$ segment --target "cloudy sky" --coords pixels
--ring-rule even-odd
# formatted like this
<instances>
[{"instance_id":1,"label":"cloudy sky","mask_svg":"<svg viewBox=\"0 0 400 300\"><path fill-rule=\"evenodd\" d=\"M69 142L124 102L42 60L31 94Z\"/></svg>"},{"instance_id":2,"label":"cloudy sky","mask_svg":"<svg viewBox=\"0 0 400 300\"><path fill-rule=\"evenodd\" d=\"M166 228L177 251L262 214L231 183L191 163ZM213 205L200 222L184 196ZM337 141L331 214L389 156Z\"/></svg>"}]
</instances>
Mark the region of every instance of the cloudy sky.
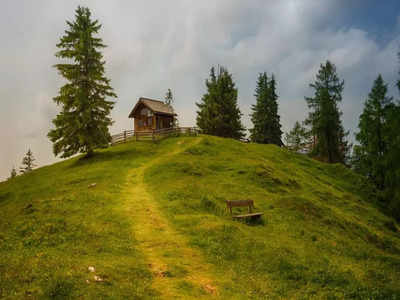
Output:
<instances>
[{"instance_id":1,"label":"cloudy sky","mask_svg":"<svg viewBox=\"0 0 400 300\"><path fill-rule=\"evenodd\" d=\"M174 91L176 107L181 125L195 125L196 103L205 91L204 81L209 73L210 66L219 64L227 67L232 74L239 90L239 105L244 115L243 122L247 127L251 126L249 119L250 105L256 101L253 96L257 74L264 71L275 74L278 83L279 109L284 131L290 129L295 121L304 119L307 109L304 97L312 94L308 86L313 80L321 62L329 59L337 65L339 75L346 81L342 106L344 126L354 134L364 101L374 79L381 73L390 87L390 93L398 99L398 94L394 87L399 67L396 55L400 44L400 0L375 1L365 0L297 0L277 1L269 0L137 1L107 1L2 0L0 14L0 35L1 39L0 62L0 180L7 177L12 166L19 167L24 153L31 148L40 166L56 161L46 135L58 108L52 100L63 82L52 65L56 63L56 44L66 28L65 20L73 20L74 11L78 5L88 6L103 25L100 35L108 46L104 51L108 76L118 96L113 115L115 123L111 129L112 134L134 127L127 116L140 95L161 99L169 87Z\"/></svg>"}]
</instances>

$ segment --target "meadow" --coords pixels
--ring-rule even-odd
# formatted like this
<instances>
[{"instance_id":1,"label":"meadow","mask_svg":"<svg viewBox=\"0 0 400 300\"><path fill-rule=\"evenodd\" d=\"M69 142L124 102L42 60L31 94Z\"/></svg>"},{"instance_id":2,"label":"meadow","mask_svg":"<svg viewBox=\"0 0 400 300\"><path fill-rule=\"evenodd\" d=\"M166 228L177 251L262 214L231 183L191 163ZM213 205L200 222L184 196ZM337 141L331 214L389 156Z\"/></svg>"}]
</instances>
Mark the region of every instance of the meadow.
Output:
<instances>
[{"instance_id":1,"label":"meadow","mask_svg":"<svg viewBox=\"0 0 400 300\"><path fill-rule=\"evenodd\" d=\"M158 143L132 142L97 151L92 159L77 157L39 169L0 184L0 298L21 299L27 297L65 299L71 298L146 299L197 298L248 299L400 299L400 235L398 225L380 211L372 200L370 187L365 180L340 164L326 164L272 145L247 144L232 140L202 135L198 137L180 137L165 139ZM259 222L234 222L225 207L225 200L253 199L256 210L265 213Z\"/></svg>"}]
</instances>

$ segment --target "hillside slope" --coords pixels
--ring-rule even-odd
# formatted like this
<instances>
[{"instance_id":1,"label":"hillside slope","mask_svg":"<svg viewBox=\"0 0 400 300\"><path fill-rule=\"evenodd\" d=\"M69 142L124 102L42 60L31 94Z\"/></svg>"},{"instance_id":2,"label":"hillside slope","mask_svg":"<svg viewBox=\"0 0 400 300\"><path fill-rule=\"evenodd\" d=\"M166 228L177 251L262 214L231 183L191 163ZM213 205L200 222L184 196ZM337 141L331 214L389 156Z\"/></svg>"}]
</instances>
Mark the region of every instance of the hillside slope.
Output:
<instances>
[{"instance_id":1,"label":"hillside slope","mask_svg":"<svg viewBox=\"0 0 400 300\"><path fill-rule=\"evenodd\" d=\"M340 165L327 165L270 145L244 144L236 141L207 136L165 139L159 143L133 142L103 150L90 160L75 158L43 168L0 184L0 298L128 298L223 298L227 299L298 298L400 299L400 234L387 225L390 220L365 200L359 177ZM257 211L265 212L261 222L250 224L233 221L225 210L225 200L254 199ZM95 272L87 270L93 265Z\"/></svg>"}]
</instances>

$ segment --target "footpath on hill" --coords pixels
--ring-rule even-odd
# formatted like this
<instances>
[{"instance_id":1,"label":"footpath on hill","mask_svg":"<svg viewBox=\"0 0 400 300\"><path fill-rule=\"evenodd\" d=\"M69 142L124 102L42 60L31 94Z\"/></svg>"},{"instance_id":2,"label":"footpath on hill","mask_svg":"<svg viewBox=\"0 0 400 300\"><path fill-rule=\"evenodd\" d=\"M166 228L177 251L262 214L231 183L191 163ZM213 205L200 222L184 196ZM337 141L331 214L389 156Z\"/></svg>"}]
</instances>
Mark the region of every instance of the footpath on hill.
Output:
<instances>
[{"instance_id":1,"label":"footpath on hill","mask_svg":"<svg viewBox=\"0 0 400 300\"><path fill-rule=\"evenodd\" d=\"M199 142L202 138L200 137L192 140L178 141L174 151L159 155L149 162L130 171L127 177L126 186L123 192L123 198L126 202L125 207L128 214L132 217L134 225L133 232L135 239L139 241L139 246L146 257L149 267L153 274L153 287L159 294L160 298L166 298L170 299L191 297L196 298L203 297L207 298L219 296L217 279L212 265L206 263L200 252L190 247L184 237L171 227L161 211L156 201L148 190L143 178L147 169L160 162L183 151L189 147Z\"/></svg>"}]
</instances>

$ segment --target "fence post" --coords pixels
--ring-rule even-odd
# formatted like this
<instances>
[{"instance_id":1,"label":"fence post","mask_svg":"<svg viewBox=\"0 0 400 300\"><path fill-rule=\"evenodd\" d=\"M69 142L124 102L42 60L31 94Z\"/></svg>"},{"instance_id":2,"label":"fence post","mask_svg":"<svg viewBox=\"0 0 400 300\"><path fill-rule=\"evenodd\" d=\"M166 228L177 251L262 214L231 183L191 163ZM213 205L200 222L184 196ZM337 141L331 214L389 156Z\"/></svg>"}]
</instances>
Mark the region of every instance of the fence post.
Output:
<instances>
[{"instance_id":1,"label":"fence post","mask_svg":"<svg viewBox=\"0 0 400 300\"><path fill-rule=\"evenodd\" d=\"M153 129L152 131L152 140L154 143L155 139L155 133Z\"/></svg>"},{"instance_id":2,"label":"fence post","mask_svg":"<svg viewBox=\"0 0 400 300\"><path fill-rule=\"evenodd\" d=\"M138 141L138 135L136 130L134 133L135 136L135 140Z\"/></svg>"},{"instance_id":3,"label":"fence post","mask_svg":"<svg viewBox=\"0 0 400 300\"><path fill-rule=\"evenodd\" d=\"M126 142L126 130L124 130L124 142Z\"/></svg>"}]
</instances>

